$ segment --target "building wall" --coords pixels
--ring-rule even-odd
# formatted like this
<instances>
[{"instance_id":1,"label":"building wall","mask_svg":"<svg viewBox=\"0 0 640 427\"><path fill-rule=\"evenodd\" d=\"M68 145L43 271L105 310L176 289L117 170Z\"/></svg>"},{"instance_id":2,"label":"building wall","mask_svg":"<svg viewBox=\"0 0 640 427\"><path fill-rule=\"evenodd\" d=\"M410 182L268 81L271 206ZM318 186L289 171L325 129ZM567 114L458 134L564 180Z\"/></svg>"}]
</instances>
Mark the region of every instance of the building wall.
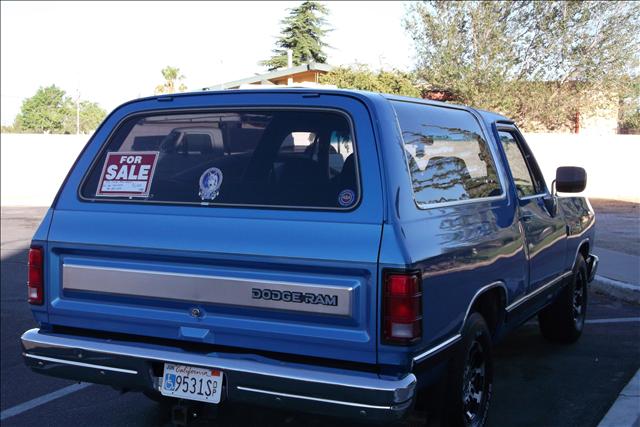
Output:
<instances>
[{"instance_id":1,"label":"building wall","mask_svg":"<svg viewBox=\"0 0 640 427\"><path fill-rule=\"evenodd\" d=\"M317 71L305 71L307 72L300 73L293 75L293 82L296 83L308 82L317 83L318 81L318 77L320 73ZM287 85L289 76L284 77L270 80L273 83L279 85Z\"/></svg>"},{"instance_id":2,"label":"building wall","mask_svg":"<svg viewBox=\"0 0 640 427\"><path fill-rule=\"evenodd\" d=\"M618 127L618 122L619 108L616 102L611 102L590 112L581 114L580 119L580 126L579 133L593 135L607 135L617 133Z\"/></svg>"},{"instance_id":3,"label":"building wall","mask_svg":"<svg viewBox=\"0 0 640 427\"><path fill-rule=\"evenodd\" d=\"M525 137L533 152L541 168L549 188L555 176L555 169L560 166L581 166L587 170L587 186L585 196L640 202L640 144L640 135L628 135L587 133L573 134L545 133L527 133Z\"/></svg>"},{"instance_id":4,"label":"building wall","mask_svg":"<svg viewBox=\"0 0 640 427\"><path fill-rule=\"evenodd\" d=\"M541 167L549 187L555 175L555 169L559 166L582 166L587 170L588 178L587 189L584 194L588 196L640 202L640 135L620 135L546 134L526 134L525 136ZM68 171L90 136L82 135L2 134L0 140L0 182L1 186L0 203L6 206L49 206Z\"/></svg>"}]
</instances>

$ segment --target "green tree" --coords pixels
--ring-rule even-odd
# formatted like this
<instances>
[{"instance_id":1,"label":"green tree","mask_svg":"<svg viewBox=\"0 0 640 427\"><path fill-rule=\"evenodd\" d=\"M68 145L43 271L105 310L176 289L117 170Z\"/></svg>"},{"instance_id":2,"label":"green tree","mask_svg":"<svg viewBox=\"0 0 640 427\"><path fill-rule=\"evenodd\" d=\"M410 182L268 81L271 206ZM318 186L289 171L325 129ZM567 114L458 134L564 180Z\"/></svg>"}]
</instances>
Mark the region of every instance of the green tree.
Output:
<instances>
[{"instance_id":1,"label":"green tree","mask_svg":"<svg viewBox=\"0 0 640 427\"><path fill-rule=\"evenodd\" d=\"M374 72L364 65L359 64L353 67L338 67L326 74L321 76L319 80L321 84L333 84L340 88L344 88L355 89L417 97L420 97L420 91L415 85L410 74L395 70Z\"/></svg>"},{"instance_id":2,"label":"green tree","mask_svg":"<svg viewBox=\"0 0 640 427\"><path fill-rule=\"evenodd\" d=\"M161 72L165 80L165 82L155 87L155 94L170 94L176 92L176 85L178 82L179 85L177 89L179 92L183 92L187 90L187 86L182 82L186 77L180 73L180 68L168 66L161 70Z\"/></svg>"},{"instance_id":3,"label":"green tree","mask_svg":"<svg viewBox=\"0 0 640 427\"><path fill-rule=\"evenodd\" d=\"M22 132L45 133L64 133L73 110L73 102L66 96L65 91L53 85L44 88L40 87L34 96L24 100L21 107L21 111L16 117L13 128L17 131Z\"/></svg>"},{"instance_id":4,"label":"green tree","mask_svg":"<svg viewBox=\"0 0 640 427\"><path fill-rule=\"evenodd\" d=\"M97 103L88 101L80 101L79 106L79 110L80 132L86 134L95 131L104 119L106 116L106 111L100 107ZM74 133L76 128L75 118L74 116L73 131Z\"/></svg>"},{"instance_id":5,"label":"green tree","mask_svg":"<svg viewBox=\"0 0 640 427\"><path fill-rule=\"evenodd\" d=\"M65 91L52 85L44 88L40 87L35 95L23 101L21 111L16 117L12 126L2 128L3 132L32 133L76 133L77 129L76 116L76 104L74 100L67 96ZM97 103L88 101L80 101L79 107L80 133L89 133L95 130L105 117L106 113Z\"/></svg>"},{"instance_id":6,"label":"green tree","mask_svg":"<svg viewBox=\"0 0 640 427\"><path fill-rule=\"evenodd\" d=\"M638 76L633 79L629 79L626 91L622 95L620 100L619 119L619 127L622 132L629 133L640 134L640 76Z\"/></svg>"},{"instance_id":7,"label":"green tree","mask_svg":"<svg viewBox=\"0 0 640 427\"><path fill-rule=\"evenodd\" d=\"M325 28L326 22L325 17L328 13L328 9L323 5L315 1L304 1L300 6L289 10L289 15L281 21L282 28L281 35L276 43L277 48L273 50L272 58L260 62L260 65L267 66L270 71L287 66L287 50L291 49L293 53L293 65L296 66L307 62L325 63L327 58L322 48L329 46L322 40L328 30Z\"/></svg>"},{"instance_id":8,"label":"green tree","mask_svg":"<svg viewBox=\"0 0 640 427\"><path fill-rule=\"evenodd\" d=\"M640 53L640 4L632 2L551 1L542 2L528 0L519 2L488 1L476 2L456 2L446 1L414 3L410 7L404 23L415 44L417 61L416 72L429 88L448 91L456 101L501 112L521 121L525 130L540 126L551 129L569 126L578 113L609 105L625 91L629 76L637 74Z\"/></svg>"}]
</instances>

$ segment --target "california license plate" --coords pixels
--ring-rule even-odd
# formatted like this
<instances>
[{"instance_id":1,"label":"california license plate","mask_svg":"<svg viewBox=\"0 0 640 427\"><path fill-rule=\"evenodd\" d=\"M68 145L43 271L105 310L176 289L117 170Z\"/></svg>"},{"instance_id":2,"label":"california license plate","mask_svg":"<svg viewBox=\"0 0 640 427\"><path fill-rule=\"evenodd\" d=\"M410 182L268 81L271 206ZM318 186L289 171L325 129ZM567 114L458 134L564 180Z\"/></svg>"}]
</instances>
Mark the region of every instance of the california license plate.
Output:
<instances>
[{"instance_id":1,"label":"california license plate","mask_svg":"<svg viewBox=\"0 0 640 427\"><path fill-rule=\"evenodd\" d=\"M164 363L164 374L160 391L162 395L178 398L214 403L219 403L221 398L223 375L222 371L214 369Z\"/></svg>"}]
</instances>

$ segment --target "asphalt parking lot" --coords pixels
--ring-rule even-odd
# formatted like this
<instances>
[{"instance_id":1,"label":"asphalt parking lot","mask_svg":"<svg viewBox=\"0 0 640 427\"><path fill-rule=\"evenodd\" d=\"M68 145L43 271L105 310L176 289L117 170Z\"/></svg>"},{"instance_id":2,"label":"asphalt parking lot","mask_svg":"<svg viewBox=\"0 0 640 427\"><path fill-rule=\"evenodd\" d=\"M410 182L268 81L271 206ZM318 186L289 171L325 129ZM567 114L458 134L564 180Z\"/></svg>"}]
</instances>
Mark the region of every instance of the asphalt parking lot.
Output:
<instances>
[{"instance_id":1,"label":"asphalt parking lot","mask_svg":"<svg viewBox=\"0 0 640 427\"><path fill-rule=\"evenodd\" d=\"M640 366L640 307L592 293L590 297L587 326L579 342L570 346L553 345L542 339L535 321L525 324L496 348L496 373L494 395L489 422L489 426L596 426L622 389ZM161 407L141 394L131 393L122 394L106 386L92 385L73 386L72 382L36 375L26 368L22 361L19 339L22 332L35 326L25 299L26 253L30 238L46 209L37 208L2 208L1 279L1 327L0 408L3 426L83 425L100 426L159 426L169 425L169 408ZM339 425L334 419L252 408L224 405L215 423L222 426ZM615 213L605 212L606 204L601 207L595 204L596 212L602 209L607 226L599 229L598 236L611 245L620 245L620 239L632 239L632 246L638 238L639 228L623 237L608 234L607 229L624 231L624 224L630 219L622 215L617 221Z\"/></svg>"}]
</instances>

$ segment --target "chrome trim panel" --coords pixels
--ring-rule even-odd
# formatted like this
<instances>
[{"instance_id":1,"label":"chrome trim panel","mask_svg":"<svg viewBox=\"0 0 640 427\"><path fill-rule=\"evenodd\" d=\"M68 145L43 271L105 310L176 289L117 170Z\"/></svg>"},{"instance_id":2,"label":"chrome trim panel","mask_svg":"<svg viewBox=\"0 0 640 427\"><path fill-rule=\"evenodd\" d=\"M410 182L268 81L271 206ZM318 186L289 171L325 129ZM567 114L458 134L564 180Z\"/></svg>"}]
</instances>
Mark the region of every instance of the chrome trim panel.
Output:
<instances>
[{"instance_id":1,"label":"chrome trim panel","mask_svg":"<svg viewBox=\"0 0 640 427\"><path fill-rule=\"evenodd\" d=\"M340 316L350 316L352 312L354 288L359 284L356 280L341 279L346 286L274 281L224 276L204 275L145 270L89 266L66 263L62 265L63 290L68 291L81 291L143 297L169 299L203 303L209 303L325 314Z\"/></svg>"},{"instance_id":2,"label":"chrome trim panel","mask_svg":"<svg viewBox=\"0 0 640 427\"><path fill-rule=\"evenodd\" d=\"M377 409L388 410L392 409L392 406L381 406L364 404L352 402L334 400L318 398L307 396L292 394L276 392L265 390L241 386L236 386L238 390L283 397L306 400L309 400L317 402L327 403L350 406L373 409Z\"/></svg>"},{"instance_id":3,"label":"chrome trim panel","mask_svg":"<svg viewBox=\"0 0 640 427\"><path fill-rule=\"evenodd\" d=\"M42 356L25 353L22 353L24 357L30 358L38 360L64 364L94 369L99 370L105 370L115 372L130 374L136 375L138 372L134 370L125 369L107 366L101 365L92 364L61 359Z\"/></svg>"},{"instance_id":4,"label":"chrome trim panel","mask_svg":"<svg viewBox=\"0 0 640 427\"><path fill-rule=\"evenodd\" d=\"M390 392L397 396L395 402L400 403L412 398L416 382L416 378L412 373L401 379L393 380L382 379L377 376L361 376L351 375L345 371L312 370L294 366L288 366L276 361L271 363L254 361L250 359L227 358L217 352L210 355L183 352L183 350L149 345L142 347L116 341L85 339L80 337L41 333L38 328L34 328L25 332L21 338L25 353L53 348L79 350L147 360L189 365L209 367L231 372L260 375L282 379L292 380L374 391L379 393Z\"/></svg>"},{"instance_id":5,"label":"chrome trim panel","mask_svg":"<svg viewBox=\"0 0 640 427\"><path fill-rule=\"evenodd\" d=\"M455 343L461 339L461 334L456 334L456 335L448 339L434 347L431 348L420 354L413 357L413 363L419 363L431 356L446 348Z\"/></svg>"},{"instance_id":6,"label":"chrome trim panel","mask_svg":"<svg viewBox=\"0 0 640 427\"><path fill-rule=\"evenodd\" d=\"M507 312L511 311L519 306L523 303L530 299L539 294L548 288L554 285L565 278L573 273L572 271L568 271L551 280L545 284L528 294L519 299L510 305L505 308Z\"/></svg>"}]
</instances>

